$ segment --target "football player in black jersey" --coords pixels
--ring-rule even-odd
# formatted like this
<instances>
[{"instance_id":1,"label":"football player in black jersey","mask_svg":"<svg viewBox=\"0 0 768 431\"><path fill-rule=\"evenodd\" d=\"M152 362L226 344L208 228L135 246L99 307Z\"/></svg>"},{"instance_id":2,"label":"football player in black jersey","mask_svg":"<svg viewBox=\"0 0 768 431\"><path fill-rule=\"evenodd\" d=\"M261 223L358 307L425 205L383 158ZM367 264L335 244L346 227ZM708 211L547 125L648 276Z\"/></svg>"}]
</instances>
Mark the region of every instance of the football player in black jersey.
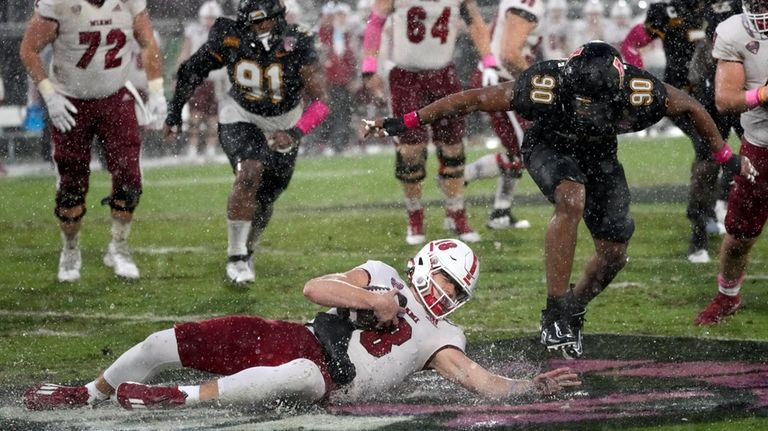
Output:
<instances>
[{"instance_id":1,"label":"football player in black jersey","mask_svg":"<svg viewBox=\"0 0 768 431\"><path fill-rule=\"evenodd\" d=\"M696 125L697 132L706 140L715 159L729 169L750 177L755 170L748 160L732 153L704 108L684 92L659 80L646 71L623 63L617 50L605 42L593 41L578 48L568 60L554 60L537 63L522 73L517 81L453 94L400 118L388 118L366 121L367 134L375 136L397 135L407 129L434 122L448 115L463 115L476 111L515 111L534 123L525 136L522 148L523 159L529 173L540 189L554 205L554 214L548 226L545 241L545 265L548 297L541 321L541 342L550 350L559 350L568 358L582 355L581 331L587 304L603 290L626 264L628 242L634 232L634 222L629 213L630 193L622 166L617 157L617 135L645 129L665 116L686 118ZM589 258L581 278L574 286L569 286L576 245L578 225L582 217L595 243L595 253Z\"/></svg>"},{"instance_id":2,"label":"football player in black jersey","mask_svg":"<svg viewBox=\"0 0 768 431\"><path fill-rule=\"evenodd\" d=\"M285 7L280 0L241 0L236 20L219 18L210 31L208 41L178 69L175 94L169 105L165 131L167 137L179 132L182 108L195 89L212 70L226 67L232 87L219 105L219 140L236 176L228 202L228 258L226 269L229 280L236 284L253 282L255 278L252 257L258 239L271 218L274 202L287 187L293 173L300 139L324 120L328 113L324 80L314 46L314 38L309 30L299 25L286 23ZM306 108L302 102L304 96L310 101Z\"/></svg>"},{"instance_id":3,"label":"football player in black jersey","mask_svg":"<svg viewBox=\"0 0 768 431\"><path fill-rule=\"evenodd\" d=\"M637 52L637 48L647 45L654 39L658 38L662 41L666 62L664 77L665 82L694 95L699 96L689 77L692 60L697 44L705 39L705 12L719 2L711 2L704 0L667 0L649 5L645 21L632 29L622 45L622 52L628 63L642 68L642 62ZM707 222L712 218L716 197L718 166L711 158L706 140L697 134L694 126L684 118L672 120L691 140L694 147L695 157L692 166L688 205L686 213L691 225L692 232L687 259L693 263L705 263L710 261L708 250L709 240L706 229ZM697 99L706 104L705 100Z\"/></svg>"}]
</instances>

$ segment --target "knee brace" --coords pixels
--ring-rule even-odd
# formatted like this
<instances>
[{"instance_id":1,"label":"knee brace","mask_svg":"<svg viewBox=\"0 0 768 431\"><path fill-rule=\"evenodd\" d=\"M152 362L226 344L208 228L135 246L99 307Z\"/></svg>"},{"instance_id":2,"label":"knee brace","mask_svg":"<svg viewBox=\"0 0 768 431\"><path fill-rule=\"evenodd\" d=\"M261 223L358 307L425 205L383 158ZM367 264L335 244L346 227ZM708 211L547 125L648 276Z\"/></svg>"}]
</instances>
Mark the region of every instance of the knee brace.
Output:
<instances>
[{"instance_id":1,"label":"knee brace","mask_svg":"<svg viewBox=\"0 0 768 431\"><path fill-rule=\"evenodd\" d=\"M452 156L446 156L440 146L437 150L437 155L439 163L439 167L438 174L441 179L450 179L463 178L464 174L464 169L466 158L462 144L459 143L460 149L459 154Z\"/></svg>"},{"instance_id":2,"label":"knee brace","mask_svg":"<svg viewBox=\"0 0 768 431\"><path fill-rule=\"evenodd\" d=\"M61 221L67 223L79 222L86 213L85 202L85 195L81 189L62 190L57 191L56 198L56 206L54 210L55 216ZM82 207L82 212L76 216L69 216L63 213L63 210L75 208L77 207Z\"/></svg>"},{"instance_id":3,"label":"knee brace","mask_svg":"<svg viewBox=\"0 0 768 431\"><path fill-rule=\"evenodd\" d=\"M117 191L101 200L101 205L109 205L114 210L124 212L133 213L139 202L142 191L140 187L126 186L121 186Z\"/></svg>"},{"instance_id":4,"label":"knee brace","mask_svg":"<svg viewBox=\"0 0 768 431\"><path fill-rule=\"evenodd\" d=\"M425 147L416 161L412 163L406 162L399 150L396 153L396 158L395 177L399 180L406 183L417 183L422 181L426 176L426 168L425 168L427 156L427 150Z\"/></svg>"}]
</instances>

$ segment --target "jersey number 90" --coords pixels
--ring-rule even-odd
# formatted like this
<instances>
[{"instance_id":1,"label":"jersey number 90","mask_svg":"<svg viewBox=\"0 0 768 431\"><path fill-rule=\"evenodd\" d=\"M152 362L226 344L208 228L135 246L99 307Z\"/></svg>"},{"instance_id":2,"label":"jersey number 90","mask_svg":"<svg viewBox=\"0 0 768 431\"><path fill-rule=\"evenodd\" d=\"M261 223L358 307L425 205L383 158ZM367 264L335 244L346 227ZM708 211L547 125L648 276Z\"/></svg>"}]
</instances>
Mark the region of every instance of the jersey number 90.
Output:
<instances>
[{"instance_id":1,"label":"jersey number 90","mask_svg":"<svg viewBox=\"0 0 768 431\"><path fill-rule=\"evenodd\" d=\"M554 102L554 95L553 90L556 84L554 77L549 75L534 75L531 80L532 89L529 96L532 101L536 103L551 104Z\"/></svg>"}]
</instances>

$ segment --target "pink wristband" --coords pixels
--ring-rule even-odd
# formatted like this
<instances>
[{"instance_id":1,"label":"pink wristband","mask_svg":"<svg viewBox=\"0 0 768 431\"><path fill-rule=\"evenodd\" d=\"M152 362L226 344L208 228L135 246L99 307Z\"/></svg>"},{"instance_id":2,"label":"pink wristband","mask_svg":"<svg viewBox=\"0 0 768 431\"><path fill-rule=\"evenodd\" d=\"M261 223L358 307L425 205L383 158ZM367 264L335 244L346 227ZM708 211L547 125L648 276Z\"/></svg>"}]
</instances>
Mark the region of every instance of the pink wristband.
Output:
<instances>
[{"instance_id":1,"label":"pink wristband","mask_svg":"<svg viewBox=\"0 0 768 431\"><path fill-rule=\"evenodd\" d=\"M731 149L726 142L721 149L716 152L712 154L714 159L720 164L724 164L731 158L733 154Z\"/></svg>"},{"instance_id":2,"label":"pink wristband","mask_svg":"<svg viewBox=\"0 0 768 431\"><path fill-rule=\"evenodd\" d=\"M484 56L482 60L482 65L483 63L484 68L498 68L498 65L495 58L492 54L487 54L489 55Z\"/></svg>"},{"instance_id":3,"label":"pink wristband","mask_svg":"<svg viewBox=\"0 0 768 431\"><path fill-rule=\"evenodd\" d=\"M362 72L365 73L376 73L377 69L377 58L375 57L367 57L363 59L362 66Z\"/></svg>"},{"instance_id":4,"label":"pink wristband","mask_svg":"<svg viewBox=\"0 0 768 431\"><path fill-rule=\"evenodd\" d=\"M295 125L305 135L307 134L318 125L322 123L329 113L329 108L323 101L317 100L312 102Z\"/></svg>"},{"instance_id":5,"label":"pink wristband","mask_svg":"<svg viewBox=\"0 0 768 431\"><path fill-rule=\"evenodd\" d=\"M412 129L417 128L421 126L421 122L417 111L413 111L408 113L403 116L403 121L406 129Z\"/></svg>"},{"instance_id":6,"label":"pink wristband","mask_svg":"<svg viewBox=\"0 0 768 431\"><path fill-rule=\"evenodd\" d=\"M745 102L747 106L751 109L756 107L761 104L760 97L760 91L761 87L745 91Z\"/></svg>"}]
</instances>

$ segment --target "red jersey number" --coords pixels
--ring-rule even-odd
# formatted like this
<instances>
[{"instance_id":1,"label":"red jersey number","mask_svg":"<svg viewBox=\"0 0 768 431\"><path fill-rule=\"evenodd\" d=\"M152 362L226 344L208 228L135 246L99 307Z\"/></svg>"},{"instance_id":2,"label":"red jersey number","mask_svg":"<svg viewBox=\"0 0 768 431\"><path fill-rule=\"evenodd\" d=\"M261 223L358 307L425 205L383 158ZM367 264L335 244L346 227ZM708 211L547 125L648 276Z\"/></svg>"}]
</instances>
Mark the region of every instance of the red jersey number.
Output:
<instances>
[{"instance_id":1,"label":"red jersey number","mask_svg":"<svg viewBox=\"0 0 768 431\"><path fill-rule=\"evenodd\" d=\"M412 329L409 323L404 319L400 317L398 326L390 331L363 331L360 336L361 345L373 356L379 358L391 352L393 346L400 346L412 338Z\"/></svg>"},{"instance_id":2,"label":"red jersey number","mask_svg":"<svg viewBox=\"0 0 768 431\"><path fill-rule=\"evenodd\" d=\"M415 44L421 43L425 39L427 30L425 22L427 14L424 8L417 6L409 9L407 13L407 36L409 41ZM433 38L440 39L441 44L446 43L450 30L450 23L451 9L446 7L438 18L433 24L430 30L430 34Z\"/></svg>"},{"instance_id":3,"label":"red jersey number","mask_svg":"<svg viewBox=\"0 0 768 431\"><path fill-rule=\"evenodd\" d=\"M122 64L122 58L117 56L122 48L126 45L127 39L125 34L119 29L112 29L107 33L106 40L106 45L115 45L105 53L104 69L108 69L118 67ZM101 32L79 32L79 43L82 45L88 45L84 53L76 65L79 68L86 69L91 62L101 42Z\"/></svg>"}]
</instances>

